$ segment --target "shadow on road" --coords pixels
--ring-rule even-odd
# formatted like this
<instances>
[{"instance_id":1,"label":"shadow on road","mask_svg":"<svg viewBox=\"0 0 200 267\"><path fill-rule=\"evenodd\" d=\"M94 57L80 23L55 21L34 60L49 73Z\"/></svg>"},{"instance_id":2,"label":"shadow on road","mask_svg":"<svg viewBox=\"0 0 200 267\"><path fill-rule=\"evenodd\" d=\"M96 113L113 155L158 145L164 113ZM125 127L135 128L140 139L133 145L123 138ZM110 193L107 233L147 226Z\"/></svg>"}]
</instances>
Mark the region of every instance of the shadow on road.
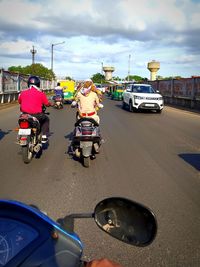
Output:
<instances>
[{"instance_id":1,"label":"shadow on road","mask_svg":"<svg viewBox=\"0 0 200 267\"><path fill-rule=\"evenodd\" d=\"M155 111L157 110L143 109L136 109L131 113L149 114L149 115L156 114L160 114ZM130 113L128 105L124 107L123 108L122 104L118 104L114 105L118 108L119 108Z\"/></svg>"},{"instance_id":2,"label":"shadow on road","mask_svg":"<svg viewBox=\"0 0 200 267\"><path fill-rule=\"evenodd\" d=\"M71 141L74 133L74 131L73 131L69 133L64 136L64 137L70 141Z\"/></svg>"},{"instance_id":3,"label":"shadow on road","mask_svg":"<svg viewBox=\"0 0 200 267\"><path fill-rule=\"evenodd\" d=\"M3 132L1 128L0 130L0 140L4 138L5 136L6 135L10 133L11 131L12 133L12 130L4 131Z\"/></svg>"},{"instance_id":4,"label":"shadow on road","mask_svg":"<svg viewBox=\"0 0 200 267\"><path fill-rule=\"evenodd\" d=\"M74 156L73 150L72 147L72 141L74 133L74 131L73 131L69 133L64 136L66 140L67 138L68 140L68 144L67 149L65 154L69 156L68 157L71 159L75 159L73 160L78 161Z\"/></svg>"},{"instance_id":5,"label":"shadow on road","mask_svg":"<svg viewBox=\"0 0 200 267\"><path fill-rule=\"evenodd\" d=\"M187 154L179 154L179 157L188 163L193 167L199 171L200 171L200 154L189 154L185 153Z\"/></svg>"}]
</instances>

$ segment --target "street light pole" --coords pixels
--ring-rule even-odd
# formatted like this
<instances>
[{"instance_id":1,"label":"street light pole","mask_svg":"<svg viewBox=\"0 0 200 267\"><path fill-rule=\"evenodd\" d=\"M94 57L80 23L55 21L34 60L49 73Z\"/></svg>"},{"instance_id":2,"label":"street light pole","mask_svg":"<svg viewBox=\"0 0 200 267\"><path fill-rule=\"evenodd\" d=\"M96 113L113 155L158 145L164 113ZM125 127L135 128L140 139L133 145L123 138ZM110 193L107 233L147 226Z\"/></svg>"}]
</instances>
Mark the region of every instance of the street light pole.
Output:
<instances>
[{"instance_id":1,"label":"street light pole","mask_svg":"<svg viewBox=\"0 0 200 267\"><path fill-rule=\"evenodd\" d=\"M130 61L131 55L129 54L128 68L128 80L129 82L130 70Z\"/></svg>"},{"instance_id":2,"label":"street light pole","mask_svg":"<svg viewBox=\"0 0 200 267\"><path fill-rule=\"evenodd\" d=\"M103 71L103 62L101 62L101 83L102 85L102 81Z\"/></svg>"},{"instance_id":3,"label":"street light pole","mask_svg":"<svg viewBox=\"0 0 200 267\"><path fill-rule=\"evenodd\" d=\"M65 41L62 42L53 44L51 44L51 69L53 73L53 50L54 46L65 43Z\"/></svg>"}]
</instances>

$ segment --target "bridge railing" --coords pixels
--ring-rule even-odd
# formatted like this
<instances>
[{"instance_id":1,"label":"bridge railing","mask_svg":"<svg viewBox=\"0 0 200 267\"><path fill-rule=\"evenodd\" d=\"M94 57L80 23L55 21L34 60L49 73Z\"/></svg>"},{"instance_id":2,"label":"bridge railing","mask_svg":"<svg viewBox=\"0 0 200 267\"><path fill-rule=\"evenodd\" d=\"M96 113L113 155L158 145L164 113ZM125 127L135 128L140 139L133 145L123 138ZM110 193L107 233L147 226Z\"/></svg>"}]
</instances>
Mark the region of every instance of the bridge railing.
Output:
<instances>
[{"instance_id":1,"label":"bridge railing","mask_svg":"<svg viewBox=\"0 0 200 267\"><path fill-rule=\"evenodd\" d=\"M6 71L2 69L0 69L0 103L6 103L11 102L17 100L19 93L23 90L27 88L27 82L29 75L25 75L8 71ZM40 78L41 82L41 86L40 84L41 89L42 89L47 92L51 92L55 87L56 81L52 80L48 80L43 78Z\"/></svg>"},{"instance_id":2,"label":"bridge railing","mask_svg":"<svg viewBox=\"0 0 200 267\"><path fill-rule=\"evenodd\" d=\"M148 83L152 85L154 89L159 90L164 99L165 103L167 104L185 107L193 109L200 109L200 77L194 77L190 78L184 78L178 79L164 80L148 81Z\"/></svg>"}]
</instances>

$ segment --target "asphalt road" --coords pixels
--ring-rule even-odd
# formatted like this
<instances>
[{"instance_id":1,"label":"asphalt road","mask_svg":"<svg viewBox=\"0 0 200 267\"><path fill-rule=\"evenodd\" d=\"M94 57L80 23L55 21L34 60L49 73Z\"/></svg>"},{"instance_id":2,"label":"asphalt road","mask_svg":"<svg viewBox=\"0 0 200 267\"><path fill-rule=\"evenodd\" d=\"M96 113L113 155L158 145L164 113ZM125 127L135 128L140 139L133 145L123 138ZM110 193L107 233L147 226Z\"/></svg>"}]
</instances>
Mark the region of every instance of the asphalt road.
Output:
<instances>
[{"instance_id":1,"label":"asphalt road","mask_svg":"<svg viewBox=\"0 0 200 267\"><path fill-rule=\"evenodd\" d=\"M101 123L101 131L105 141L97 158L91 162L90 168L84 168L78 161L74 161L68 153L68 149L75 119L75 110L66 105L62 111L49 108L51 124L51 131L50 144L47 150L43 151L41 158L32 160L31 164L24 164L21 157L20 148L15 142L17 133L13 130L17 125L19 110L18 105L0 110L0 164L1 168L0 177L0 197L16 199L31 204L35 204L45 211L54 219L62 217L70 213L91 212L96 204L102 199L111 196L119 196L129 198L150 207L155 213L158 223L158 232L155 240L150 246L141 248L130 246L110 237L100 230L91 219L76 220L75 229L85 245L84 259L107 257L122 264L126 267L153 267L158 266L195 267L200 266L200 161L200 115L168 107L165 108L162 114L150 113L131 113L121 108L121 102L104 99L104 109L100 111Z\"/></svg>"}]
</instances>

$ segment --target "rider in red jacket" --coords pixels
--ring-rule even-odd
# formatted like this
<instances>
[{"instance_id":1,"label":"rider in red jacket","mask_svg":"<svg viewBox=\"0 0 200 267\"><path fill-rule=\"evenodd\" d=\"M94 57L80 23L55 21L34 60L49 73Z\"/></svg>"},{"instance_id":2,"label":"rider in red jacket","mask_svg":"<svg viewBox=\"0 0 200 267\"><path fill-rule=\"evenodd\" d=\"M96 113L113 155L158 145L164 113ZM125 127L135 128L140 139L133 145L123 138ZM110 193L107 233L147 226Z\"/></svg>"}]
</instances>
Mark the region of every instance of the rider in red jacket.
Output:
<instances>
[{"instance_id":1,"label":"rider in red jacket","mask_svg":"<svg viewBox=\"0 0 200 267\"><path fill-rule=\"evenodd\" d=\"M28 89L25 90L21 92L18 98L18 101L20 105L20 111L24 113L27 113L36 117L39 121L41 125L42 137L42 142L45 143L48 141L49 131L49 120L48 116L43 113L43 106L51 106L51 104L48 100L44 92L41 91L40 86L40 79L36 76L30 76L28 80Z\"/></svg>"}]
</instances>

